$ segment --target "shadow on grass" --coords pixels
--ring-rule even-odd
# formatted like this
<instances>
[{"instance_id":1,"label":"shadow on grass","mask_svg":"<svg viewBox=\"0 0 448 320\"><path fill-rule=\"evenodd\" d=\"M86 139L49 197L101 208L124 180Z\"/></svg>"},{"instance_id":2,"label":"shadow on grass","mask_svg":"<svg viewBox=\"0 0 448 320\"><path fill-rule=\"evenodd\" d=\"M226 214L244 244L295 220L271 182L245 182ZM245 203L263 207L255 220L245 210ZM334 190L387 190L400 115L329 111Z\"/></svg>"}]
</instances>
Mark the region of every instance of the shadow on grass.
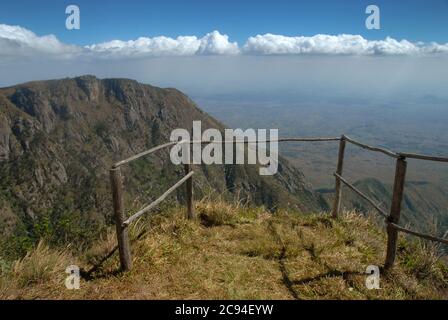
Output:
<instances>
[{"instance_id":1,"label":"shadow on grass","mask_svg":"<svg viewBox=\"0 0 448 320\"><path fill-rule=\"evenodd\" d=\"M101 270L101 268L105 262L115 254L118 250L118 246L115 246L111 251L99 260L99 262L95 263L92 268L91 267L88 271L84 270L80 270L80 274L83 279L87 281L91 281L96 279L105 278L111 276L115 276L121 274L121 270L119 269L108 272L100 272L96 274L97 271Z\"/></svg>"},{"instance_id":2,"label":"shadow on grass","mask_svg":"<svg viewBox=\"0 0 448 320\"><path fill-rule=\"evenodd\" d=\"M315 282L321 280L325 278L337 277L341 277L346 282L349 287L354 288L356 287L356 283L352 279L353 276L366 276L366 274L361 272L347 271L342 271L335 269L331 267L326 263L321 260L315 251L315 246L311 245L310 247L304 246L303 245L303 249L309 253L313 262L324 264L323 265L328 271L322 274L316 276L298 280L292 280L288 271L285 264L287 247L283 246L282 247L279 258L278 257L279 268L282 275L282 281L285 286L288 290L293 298L297 300L301 300L299 293L294 286L304 285ZM276 240L281 243L281 238L271 223L269 229L273 235Z\"/></svg>"},{"instance_id":3,"label":"shadow on grass","mask_svg":"<svg viewBox=\"0 0 448 320\"><path fill-rule=\"evenodd\" d=\"M123 273L121 269L118 269L106 272L103 270L101 268L105 262L111 258L118 250L118 244L110 252L105 255L87 271L82 269L80 272L81 277L85 280L88 281L115 276L119 275ZM131 240L131 244L139 240L146 234L147 230L143 230L137 237Z\"/></svg>"},{"instance_id":4,"label":"shadow on grass","mask_svg":"<svg viewBox=\"0 0 448 320\"><path fill-rule=\"evenodd\" d=\"M325 273L310 277L298 280L292 280L287 269L285 265L286 249L287 248L283 247L279 259L279 268L282 274L282 281L285 286L288 290L293 298L297 300L301 300L300 296L297 290L293 286L306 285L326 278L337 277L341 277L346 282L349 287L353 288L357 287L351 276L366 276L366 274L361 272L347 271L342 271L328 268L330 267L325 264L325 267L330 270Z\"/></svg>"}]
</instances>

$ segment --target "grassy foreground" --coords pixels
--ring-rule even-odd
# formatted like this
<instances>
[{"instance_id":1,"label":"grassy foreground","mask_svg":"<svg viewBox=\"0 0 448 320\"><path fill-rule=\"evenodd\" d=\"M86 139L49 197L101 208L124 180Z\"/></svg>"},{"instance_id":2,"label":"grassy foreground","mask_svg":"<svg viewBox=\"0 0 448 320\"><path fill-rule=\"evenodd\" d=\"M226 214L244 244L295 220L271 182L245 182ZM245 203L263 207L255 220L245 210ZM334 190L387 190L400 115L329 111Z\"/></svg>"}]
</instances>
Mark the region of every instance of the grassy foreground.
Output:
<instances>
[{"instance_id":1,"label":"grassy foreground","mask_svg":"<svg viewBox=\"0 0 448 320\"><path fill-rule=\"evenodd\" d=\"M0 280L0 298L5 299L448 299L448 269L438 258L434 249L420 242L411 243L401 238L397 265L391 273L381 275L380 290L368 290L365 286L367 265L382 265L385 253L385 233L371 220L353 213L348 213L336 221L324 215L302 215L294 213L278 212L272 215L261 208L250 208L219 202L208 202L204 201L196 204L197 221L187 221L182 216L182 210L173 209L137 223L130 231L132 239L141 236L132 243L134 268L130 273L122 274L118 272L118 258L116 253L88 277L82 278L79 290L69 290L65 288L66 267L74 264L88 270L115 247L115 235L113 231L87 252L77 257L72 256L70 248L63 250L51 249L42 242L24 258L2 268Z\"/></svg>"}]
</instances>

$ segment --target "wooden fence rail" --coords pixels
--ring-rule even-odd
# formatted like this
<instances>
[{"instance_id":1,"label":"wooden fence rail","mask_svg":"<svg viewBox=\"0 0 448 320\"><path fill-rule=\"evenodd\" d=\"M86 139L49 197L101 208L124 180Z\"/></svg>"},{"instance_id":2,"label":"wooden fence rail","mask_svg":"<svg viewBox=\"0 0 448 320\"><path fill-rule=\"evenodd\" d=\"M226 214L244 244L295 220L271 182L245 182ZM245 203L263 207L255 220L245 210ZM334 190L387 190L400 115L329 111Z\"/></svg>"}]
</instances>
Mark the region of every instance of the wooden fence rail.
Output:
<instances>
[{"instance_id":1,"label":"wooden fence rail","mask_svg":"<svg viewBox=\"0 0 448 320\"><path fill-rule=\"evenodd\" d=\"M413 159L430 161L441 162L448 162L448 158L446 157L439 157L423 155L418 154L404 153L399 153L399 156L405 158Z\"/></svg>"},{"instance_id":2,"label":"wooden fence rail","mask_svg":"<svg viewBox=\"0 0 448 320\"><path fill-rule=\"evenodd\" d=\"M445 239L436 237L422 233L418 232L405 228L393 223L390 223L390 226L396 229L401 232L416 236L430 241L440 242L441 243L448 244L448 239ZM445 234L444 237L447 237L448 234Z\"/></svg>"},{"instance_id":3,"label":"wooden fence rail","mask_svg":"<svg viewBox=\"0 0 448 320\"><path fill-rule=\"evenodd\" d=\"M391 151L384 148L370 146L366 144L364 144L348 137L348 136L343 135L341 139L341 140L345 140L364 149L366 149L370 151L379 152L391 157L395 158L399 158L399 155L396 153Z\"/></svg>"},{"instance_id":4,"label":"wooden fence rail","mask_svg":"<svg viewBox=\"0 0 448 320\"><path fill-rule=\"evenodd\" d=\"M353 185L336 173L334 173L334 176L343 183L349 188L372 205L384 218L388 218L388 215L383 209L367 196L359 190Z\"/></svg>"},{"instance_id":5,"label":"wooden fence rail","mask_svg":"<svg viewBox=\"0 0 448 320\"><path fill-rule=\"evenodd\" d=\"M157 199L147 206L140 210L136 213L123 222L123 227L127 226L132 222L136 220L144 214L156 207L172 193L184 183L188 180L191 181L191 177L193 176L194 172L192 171L187 174L184 177L171 187L163 194Z\"/></svg>"},{"instance_id":6,"label":"wooden fence rail","mask_svg":"<svg viewBox=\"0 0 448 320\"><path fill-rule=\"evenodd\" d=\"M421 160L443 162L448 162L448 158L406 153L397 153L381 147L370 146L343 135L341 137L319 138L288 138L257 141L240 140L230 141L187 141L171 142L157 146L114 164L110 170L110 176L115 220L119 255L122 271L128 271L132 269L132 260L127 227L134 221L157 206L185 182L186 188L186 219L194 219L193 190L193 183L192 179L194 172L190 164L184 164L185 176L176 183L157 199L145 207L126 219L124 211L123 192L123 181L121 166L158 151L179 144L192 143L208 144L212 143L235 144L252 144L276 142L326 142L339 141L339 147L337 168L335 174L335 195L332 210L332 217L337 219L340 214L342 199L342 183L374 207L385 220L387 228L387 237L386 259L384 266L386 270L392 268L395 262L398 232L402 232L428 240L448 244L448 239L440 238L407 229L399 225L406 176L407 158ZM380 206L350 183L343 178L344 159L347 142L364 149L383 154L396 159L395 177L390 212L386 213Z\"/></svg>"}]
</instances>

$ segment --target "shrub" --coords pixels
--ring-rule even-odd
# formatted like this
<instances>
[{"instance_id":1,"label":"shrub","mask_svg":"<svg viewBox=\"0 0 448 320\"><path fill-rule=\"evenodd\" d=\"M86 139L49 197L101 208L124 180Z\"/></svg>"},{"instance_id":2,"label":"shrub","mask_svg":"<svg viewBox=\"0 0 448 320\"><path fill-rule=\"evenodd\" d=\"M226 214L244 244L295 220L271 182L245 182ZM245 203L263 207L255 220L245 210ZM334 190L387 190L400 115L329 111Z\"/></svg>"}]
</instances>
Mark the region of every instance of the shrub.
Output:
<instances>
[{"instance_id":1,"label":"shrub","mask_svg":"<svg viewBox=\"0 0 448 320\"><path fill-rule=\"evenodd\" d=\"M200 202L196 204L196 209L198 216L203 224L203 225L211 227L212 226L231 225L235 225L238 221L238 209L235 207L222 201L206 202Z\"/></svg>"},{"instance_id":2,"label":"shrub","mask_svg":"<svg viewBox=\"0 0 448 320\"><path fill-rule=\"evenodd\" d=\"M52 250L42 241L40 241L35 249L27 253L25 257L14 262L12 266L11 275L19 287L25 287L34 284L43 283L47 281L53 280L56 278L63 278L65 273L65 268L71 264L69 256L66 251L58 251Z\"/></svg>"}]
</instances>

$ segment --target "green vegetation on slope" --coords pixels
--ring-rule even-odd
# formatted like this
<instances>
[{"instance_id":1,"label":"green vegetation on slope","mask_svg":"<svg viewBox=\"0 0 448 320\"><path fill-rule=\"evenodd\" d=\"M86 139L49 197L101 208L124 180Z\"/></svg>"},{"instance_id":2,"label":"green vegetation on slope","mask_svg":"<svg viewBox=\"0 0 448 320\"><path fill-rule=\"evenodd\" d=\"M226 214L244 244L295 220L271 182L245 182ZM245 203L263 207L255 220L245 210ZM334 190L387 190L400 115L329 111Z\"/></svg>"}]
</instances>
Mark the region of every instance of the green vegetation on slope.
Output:
<instances>
[{"instance_id":1,"label":"green vegetation on slope","mask_svg":"<svg viewBox=\"0 0 448 320\"><path fill-rule=\"evenodd\" d=\"M8 259L21 257L43 237L52 245L64 245L75 242L81 250L104 234L106 226L110 226L112 221L112 207L108 171L112 164L169 140L172 130L179 128L191 130L193 121L201 121L202 129L214 128L222 131L226 128L216 120L202 111L185 95L174 89L163 89L125 79L98 79L92 76L84 76L70 79L32 82L0 90L0 236L0 254ZM200 196L211 191L224 195L226 199L243 198L256 205L264 205L272 210L281 206L290 207L304 211L320 211L326 209L326 203L319 194L315 193L301 172L280 158L279 173L272 177L260 177L254 165L219 165L195 167L195 193ZM125 178L126 208L134 210L154 199L164 192L184 174L182 166L174 166L169 159L169 150L163 150L123 168ZM182 201L182 195L178 192L177 199Z\"/></svg>"},{"instance_id":2,"label":"green vegetation on slope","mask_svg":"<svg viewBox=\"0 0 448 320\"><path fill-rule=\"evenodd\" d=\"M0 298L116 299L338 299L448 299L448 268L434 255L435 250L419 242L409 242L401 237L397 264L393 271L381 276L381 290L368 290L365 285L366 266L383 264L385 249L385 234L373 221L354 213L347 213L336 221L325 215L299 215L293 212L279 211L271 215L263 208L249 208L220 201L203 201L196 204L197 221L188 221L183 218L183 209L169 209L140 221L131 228L131 238L140 237L132 243L134 270L125 274L117 273L119 265L116 254L86 279L81 280L81 290L68 290L64 288L65 269L68 265L76 264L86 270L115 247L115 237L113 232L82 255L75 257L66 250L51 249L42 243L20 260L3 267L0 282Z\"/></svg>"}]
</instances>

